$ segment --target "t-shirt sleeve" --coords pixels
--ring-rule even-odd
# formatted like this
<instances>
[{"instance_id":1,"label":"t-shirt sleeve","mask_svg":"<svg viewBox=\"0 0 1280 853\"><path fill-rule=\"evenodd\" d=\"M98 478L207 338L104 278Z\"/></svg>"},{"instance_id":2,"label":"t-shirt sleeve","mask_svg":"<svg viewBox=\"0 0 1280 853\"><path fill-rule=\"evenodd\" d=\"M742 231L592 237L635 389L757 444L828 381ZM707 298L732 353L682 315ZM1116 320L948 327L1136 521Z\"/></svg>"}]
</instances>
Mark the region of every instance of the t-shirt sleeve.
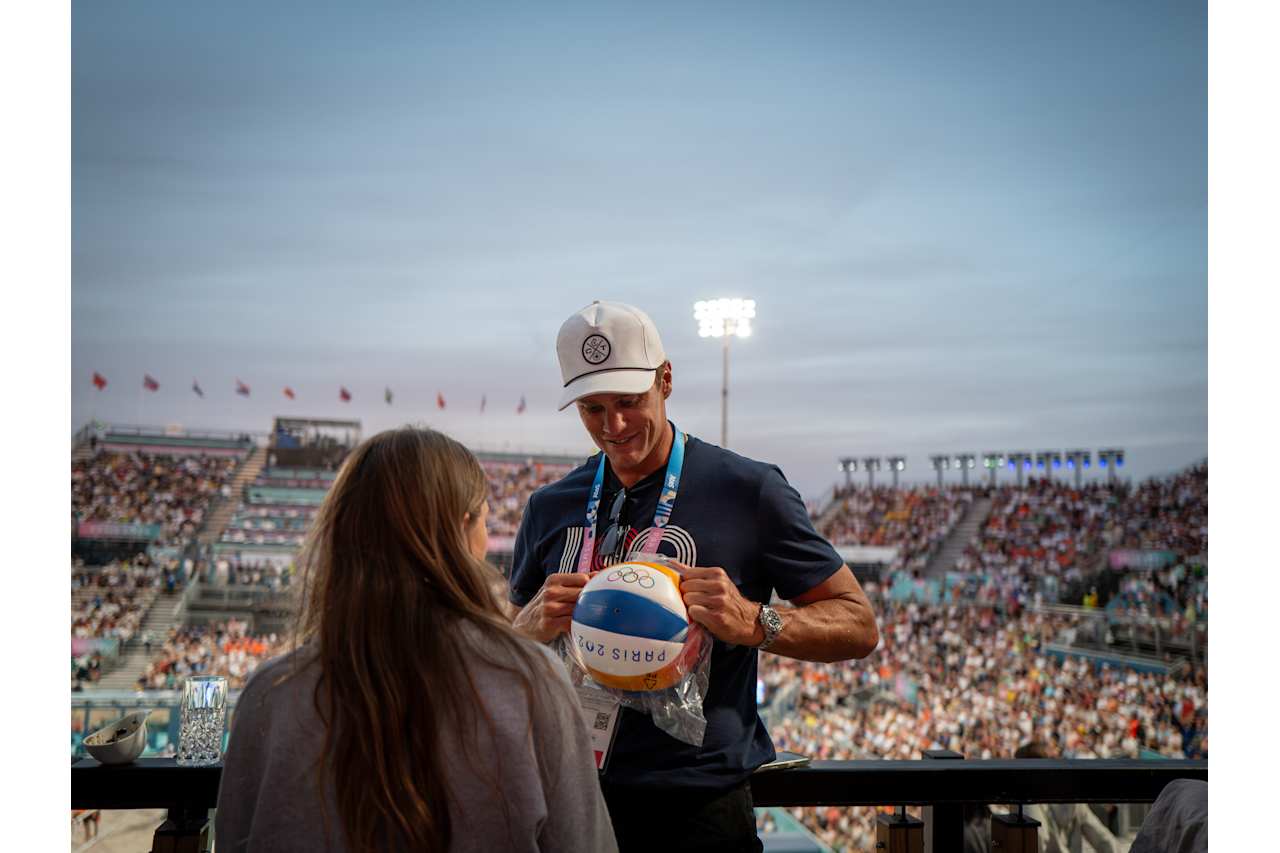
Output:
<instances>
[{"instance_id":1,"label":"t-shirt sleeve","mask_svg":"<svg viewBox=\"0 0 1280 853\"><path fill-rule=\"evenodd\" d=\"M830 578L843 565L843 561L831 544L816 531L810 520L802 498L788 482L776 466L771 466L765 475L758 504L759 557L764 574L781 597L790 601Z\"/></svg>"},{"instance_id":2,"label":"t-shirt sleeve","mask_svg":"<svg viewBox=\"0 0 1280 853\"><path fill-rule=\"evenodd\" d=\"M545 579L545 573L541 570L534 545L535 537L533 530L534 504L536 493L529 497L513 547L513 561L510 573L508 596L510 601L521 608L527 605L541 587Z\"/></svg>"}]
</instances>

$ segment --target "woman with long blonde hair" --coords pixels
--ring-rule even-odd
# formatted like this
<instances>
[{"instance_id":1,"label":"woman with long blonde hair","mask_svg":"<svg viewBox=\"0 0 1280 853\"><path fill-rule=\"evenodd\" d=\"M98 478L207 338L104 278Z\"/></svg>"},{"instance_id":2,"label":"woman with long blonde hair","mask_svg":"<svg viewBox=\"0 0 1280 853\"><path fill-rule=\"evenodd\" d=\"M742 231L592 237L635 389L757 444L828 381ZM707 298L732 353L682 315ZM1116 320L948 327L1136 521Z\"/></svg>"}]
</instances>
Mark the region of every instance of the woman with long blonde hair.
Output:
<instances>
[{"instance_id":1,"label":"woman with long blonde hair","mask_svg":"<svg viewBox=\"0 0 1280 853\"><path fill-rule=\"evenodd\" d=\"M357 853L377 851L612 851L617 847L599 788L585 725L564 670L548 650L515 634L490 591L495 570L486 563L486 479L476 459L460 443L432 430L404 428L373 436L349 454L322 505L300 557L304 581L297 649L259 668L239 699L224 767L215 825L218 852L312 850Z\"/></svg>"}]
</instances>

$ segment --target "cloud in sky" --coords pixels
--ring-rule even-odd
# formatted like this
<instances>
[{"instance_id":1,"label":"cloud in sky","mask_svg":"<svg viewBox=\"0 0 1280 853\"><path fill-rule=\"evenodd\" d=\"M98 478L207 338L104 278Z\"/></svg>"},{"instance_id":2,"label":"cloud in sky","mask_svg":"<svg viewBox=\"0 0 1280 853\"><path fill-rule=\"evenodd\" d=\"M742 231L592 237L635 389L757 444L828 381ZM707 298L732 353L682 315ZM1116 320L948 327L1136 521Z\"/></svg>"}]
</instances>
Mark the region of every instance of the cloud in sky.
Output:
<instances>
[{"instance_id":1,"label":"cloud in sky","mask_svg":"<svg viewBox=\"0 0 1280 853\"><path fill-rule=\"evenodd\" d=\"M554 334L566 315L597 297L633 301L655 316L677 369L673 416L711 441L719 434L719 350L696 337L692 301L740 293L761 305L757 336L733 348L731 446L779 463L807 496L832 484L837 455L905 452L911 475L928 480L927 453L1116 444L1128 448L1135 475L1169 471L1207 454L1205 8L1191 3L1072 4L1061 7L815 4L503 6L394 3L371 10L298 4L73 3L73 268L72 299L73 417L266 430L275 413L354 414L373 430L419 414L471 442L579 450L587 441L571 414L555 414ZM162 392L139 402L133 388L146 370L162 379ZM260 390L288 384L300 393L293 409ZM483 420L458 402L484 394L491 404ZM236 375L255 387L249 401L232 394ZM106 393L88 384L95 368L113 379ZM451 400L448 413L432 412L437 387ZM337 401L339 383L356 392L349 406ZM397 390L392 410L381 401L384 385ZM530 411L516 419L513 405L523 393ZM206 400L185 391L199 374Z\"/></svg>"}]
</instances>

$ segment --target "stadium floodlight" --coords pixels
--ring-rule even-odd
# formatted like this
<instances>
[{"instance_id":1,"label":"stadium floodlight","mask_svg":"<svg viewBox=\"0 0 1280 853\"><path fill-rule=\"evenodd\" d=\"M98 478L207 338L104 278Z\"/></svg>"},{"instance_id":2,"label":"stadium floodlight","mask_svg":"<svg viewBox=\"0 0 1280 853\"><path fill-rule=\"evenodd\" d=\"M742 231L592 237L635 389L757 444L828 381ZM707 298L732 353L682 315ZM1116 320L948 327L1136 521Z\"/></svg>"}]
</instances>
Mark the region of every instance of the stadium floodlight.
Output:
<instances>
[{"instance_id":1,"label":"stadium floodlight","mask_svg":"<svg viewBox=\"0 0 1280 853\"><path fill-rule=\"evenodd\" d=\"M1017 474L1017 484L1020 488L1023 484L1023 475L1025 470L1030 469L1032 462L1031 454L1027 452L1012 452L1007 455L1010 467L1015 469Z\"/></svg>"},{"instance_id":2,"label":"stadium floodlight","mask_svg":"<svg viewBox=\"0 0 1280 853\"><path fill-rule=\"evenodd\" d=\"M844 473L846 489L851 486L851 474L857 471L857 460L850 457L846 457L839 460L839 470Z\"/></svg>"},{"instance_id":3,"label":"stadium floodlight","mask_svg":"<svg viewBox=\"0 0 1280 853\"><path fill-rule=\"evenodd\" d=\"M868 477L868 482L869 488L874 488L874 473L881 469L881 459L877 457L865 457L861 460Z\"/></svg>"},{"instance_id":4,"label":"stadium floodlight","mask_svg":"<svg viewBox=\"0 0 1280 853\"><path fill-rule=\"evenodd\" d=\"M968 472L974 468L976 464L976 458L974 454L970 453L963 453L957 455L954 460L955 466L961 470L962 486L968 487Z\"/></svg>"},{"instance_id":5,"label":"stadium floodlight","mask_svg":"<svg viewBox=\"0 0 1280 853\"><path fill-rule=\"evenodd\" d=\"M753 299L723 298L696 302L694 306L694 315L699 324L699 337L721 338L723 342L722 417L721 446L728 448L727 427L730 340L734 337L746 338L752 334L751 320L756 317L756 305Z\"/></svg>"},{"instance_id":6,"label":"stadium floodlight","mask_svg":"<svg viewBox=\"0 0 1280 853\"><path fill-rule=\"evenodd\" d=\"M887 460L892 476L893 484L893 488L897 490L899 483L899 473L905 469L905 457L901 456L889 456Z\"/></svg>"},{"instance_id":7,"label":"stadium floodlight","mask_svg":"<svg viewBox=\"0 0 1280 853\"><path fill-rule=\"evenodd\" d=\"M1124 450L1116 448L1110 448L1108 449L1100 449L1097 453L1099 465L1108 470L1108 482L1113 483L1115 479L1115 474L1116 468L1124 466Z\"/></svg>"},{"instance_id":8,"label":"stadium floodlight","mask_svg":"<svg viewBox=\"0 0 1280 853\"><path fill-rule=\"evenodd\" d=\"M935 454L930 456L931 464L937 475L937 484L941 490L943 483L943 472L949 468L951 463L951 459L949 455L943 454Z\"/></svg>"},{"instance_id":9,"label":"stadium floodlight","mask_svg":"<svg viewBox=\"0 0 1280 853\"><path fill-rule=\"evenodd\" d=\"M1062 460L1061 452L1051 450L1047 450L1036 453L1035 457L1036 467L1043 472L1045 477L1051 477L1052 470L1061 468Z\"/></svg>"},{"instance_id":10,"label":"stadium floodlight","mask_svg":"<svg viewBox=\"0 0 1280 853\"><path fill-rule=\"evenodd\" d=\"M993 451L984 452L983 458L983 462L989 473L990 485L994 487L996 483L996 477L998 469L1006 464L1006 457L1001 453Z\"/></svg>"},{"instance_id":11,"label":"stadium floodlight","mask_svg":"<svg viewBox=\"0 0 1280 853\"><path fill-rule=\"evenodd\" d=\"M1089 467L1091 454L1089 450L1073 449L1065 453L1067 467L1074 470L1075 481L1075 485L1077 489L1081 487L1083 469Z\"/></svg>"}]
</instances>

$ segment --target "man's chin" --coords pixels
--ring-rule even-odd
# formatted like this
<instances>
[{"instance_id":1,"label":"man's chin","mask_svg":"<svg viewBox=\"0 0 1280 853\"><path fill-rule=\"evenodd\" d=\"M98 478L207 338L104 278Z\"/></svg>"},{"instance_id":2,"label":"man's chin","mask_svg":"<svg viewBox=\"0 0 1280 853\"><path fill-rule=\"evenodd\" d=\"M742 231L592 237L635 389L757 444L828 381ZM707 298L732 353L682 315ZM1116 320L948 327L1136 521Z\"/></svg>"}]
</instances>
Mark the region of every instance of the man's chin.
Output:
<instances>
[{"instance_id":1,"label":"man's chin","mask_svg":"<svg viewBox=\"0 0 1280 853\"><path fill-rule=\"evenodd\" d=\"M607 447L604 451L614 469L631 469L639 465L643 460L643 456L639 449Z\"/></svg>"}]
</instances>

